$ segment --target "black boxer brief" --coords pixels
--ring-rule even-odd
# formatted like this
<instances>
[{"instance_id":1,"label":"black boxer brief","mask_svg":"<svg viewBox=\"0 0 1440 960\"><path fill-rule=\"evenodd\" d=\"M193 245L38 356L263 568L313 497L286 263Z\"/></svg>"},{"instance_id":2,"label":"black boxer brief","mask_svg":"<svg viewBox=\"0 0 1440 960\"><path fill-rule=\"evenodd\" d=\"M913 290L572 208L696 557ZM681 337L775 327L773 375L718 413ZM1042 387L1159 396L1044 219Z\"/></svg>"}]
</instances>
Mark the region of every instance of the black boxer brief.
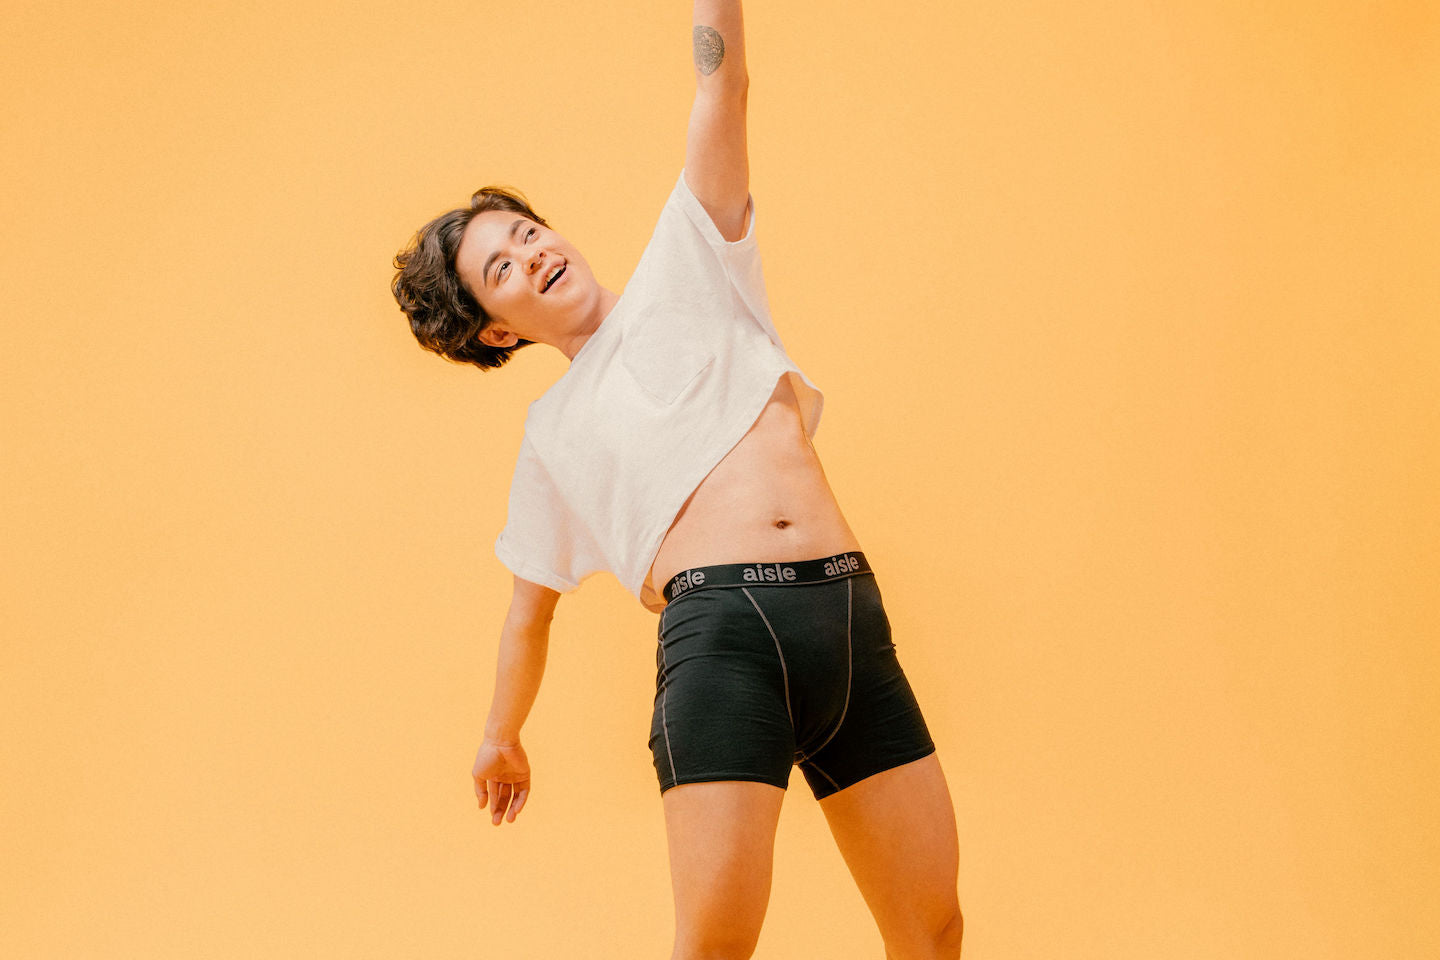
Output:
<instances>
[{"instance_id":1,"label":"black boxer brief","mask_svg":"<svg viewBox=\"0 0 1440 960\"><path fill-rule=\"evenodd\" d=\"M722 780L761 781L786 789L793 765L798 763L817 801L875 774L928 755L936 750L911 688L899 664L877 581L863 554L857 551L814 560L706 566L685 570L667 582L658 631L656 694L649 743L662 792L679 783Z\"/></svg>"}]
</instances>

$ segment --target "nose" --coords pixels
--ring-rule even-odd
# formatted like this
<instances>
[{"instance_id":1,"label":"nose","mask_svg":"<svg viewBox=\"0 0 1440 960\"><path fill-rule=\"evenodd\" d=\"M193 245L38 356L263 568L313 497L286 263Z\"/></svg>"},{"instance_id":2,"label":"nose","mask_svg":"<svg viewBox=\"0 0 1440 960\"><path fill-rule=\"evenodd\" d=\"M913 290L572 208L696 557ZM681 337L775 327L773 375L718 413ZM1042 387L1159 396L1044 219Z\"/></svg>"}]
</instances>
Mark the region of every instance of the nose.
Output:
<instances>
[{"instance_id":1,"label":"nose","mask_svg":"<svg viewBox=\"0 0 1440 960\"><path fill-rule=\"evenodd\" d=\"M535 250L527 265L530 273L533 274L541 268L544 258L544 252L540 250Z\"/></svg>"}]
</instances>

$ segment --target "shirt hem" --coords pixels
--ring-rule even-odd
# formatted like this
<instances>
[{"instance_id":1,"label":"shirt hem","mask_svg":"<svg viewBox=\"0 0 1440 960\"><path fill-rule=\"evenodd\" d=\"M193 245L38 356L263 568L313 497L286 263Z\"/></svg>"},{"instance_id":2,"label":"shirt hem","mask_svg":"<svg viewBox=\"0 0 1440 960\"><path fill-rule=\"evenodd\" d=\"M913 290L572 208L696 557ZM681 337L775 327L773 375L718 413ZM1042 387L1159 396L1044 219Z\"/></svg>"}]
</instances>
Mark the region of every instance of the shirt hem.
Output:
<instances>
[{"instance_id":1,"label":"shirt hem","mask_svg":"<svg viewBox=\"0 0 1440 960\"><path fill-rule=\"evenodd\" d=\"M498 559L515 575L561 593L568 593L578 588L578 583L565 580L550 572L527 562L514 553L502 539L497 538L494 549Z\"/></svg>"}]
</instances>

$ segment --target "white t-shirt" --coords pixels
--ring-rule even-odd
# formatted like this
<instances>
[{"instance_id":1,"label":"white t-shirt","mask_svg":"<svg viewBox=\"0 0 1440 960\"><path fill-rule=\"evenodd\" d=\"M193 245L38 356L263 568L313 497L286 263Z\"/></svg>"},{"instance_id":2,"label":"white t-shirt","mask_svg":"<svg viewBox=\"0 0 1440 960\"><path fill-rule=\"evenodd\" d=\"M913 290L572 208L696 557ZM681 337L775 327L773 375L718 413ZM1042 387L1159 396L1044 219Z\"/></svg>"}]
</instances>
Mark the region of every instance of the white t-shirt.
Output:
<instances>
[{"instance_id":1,"label":"white t-shirt","mask_svg":"<svg viewBox=\"0 0 1440 960\"><path fill-rule=\"evenodd\" d=\"M771 319L756 239L753 195L745 237L728 243L686 183L682 171L638 265L613 309L573 358L565 373L529 407L509 495L507 523L494 544L497 557L515 574L563 593L572 591L590 574L607 569L650 610L659 611L664 601L645 579L661 542L688 497L758 419L780 376L790 375L807 435L816 435L824 397L787 354Z\"/></svg>"}]
</instances>

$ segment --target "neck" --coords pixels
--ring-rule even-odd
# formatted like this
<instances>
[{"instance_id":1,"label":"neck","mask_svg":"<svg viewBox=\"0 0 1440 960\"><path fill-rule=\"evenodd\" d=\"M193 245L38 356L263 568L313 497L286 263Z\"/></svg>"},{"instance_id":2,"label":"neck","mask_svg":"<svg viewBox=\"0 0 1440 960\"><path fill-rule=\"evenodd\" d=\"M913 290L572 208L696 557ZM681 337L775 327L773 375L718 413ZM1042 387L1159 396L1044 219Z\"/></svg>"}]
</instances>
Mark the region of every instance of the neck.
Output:
<instances>
[{"instance_id":1,"label":"neck","mask_svg":"<svg viewBox=\"0 0 1440 960\"><path fill-rule=\"evenodd\" d=\"M577 335L562 345L557 345L569 360L573 361L575 356L599 327L613 309L620 298L618 294L600 286L595 302L595 306L587 319L583 333Z\"/></svg>"}]
</instances>

